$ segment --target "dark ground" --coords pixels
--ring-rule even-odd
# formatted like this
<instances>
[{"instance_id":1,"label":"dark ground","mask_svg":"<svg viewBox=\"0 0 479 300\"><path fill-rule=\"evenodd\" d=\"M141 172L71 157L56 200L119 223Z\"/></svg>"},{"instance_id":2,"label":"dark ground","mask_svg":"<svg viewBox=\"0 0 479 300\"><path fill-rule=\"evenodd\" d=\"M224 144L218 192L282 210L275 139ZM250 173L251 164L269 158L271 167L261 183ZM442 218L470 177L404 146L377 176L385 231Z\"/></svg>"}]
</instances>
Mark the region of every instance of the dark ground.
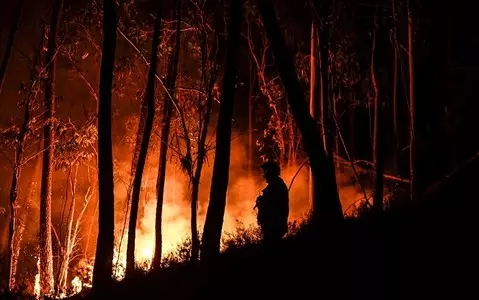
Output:
<instances>
[{"instance_id":1,"label":"dark ground","mask_svg":"<svg viewBox=\"0 0 479 300\"><path fill-rule=\"evenodd\" d=\"M253 298L289 298L296 299L316 297L327 299L422 299L443 298L464 299L473 295L477 268L477 223L475 206L477 199L478 167L471 164L441 188L422 200L390 209L377 219L367 212L358 219L346 221L342 229L335 232L335 239L327 239L324 235L316 236L310 235L306 226L298 234L284 240L275 262L263 254L260 246L252 245L227 251L215 265L180 266L136 277L118 284L99 299L134 299Z\"/></svg>"}]
</instances>

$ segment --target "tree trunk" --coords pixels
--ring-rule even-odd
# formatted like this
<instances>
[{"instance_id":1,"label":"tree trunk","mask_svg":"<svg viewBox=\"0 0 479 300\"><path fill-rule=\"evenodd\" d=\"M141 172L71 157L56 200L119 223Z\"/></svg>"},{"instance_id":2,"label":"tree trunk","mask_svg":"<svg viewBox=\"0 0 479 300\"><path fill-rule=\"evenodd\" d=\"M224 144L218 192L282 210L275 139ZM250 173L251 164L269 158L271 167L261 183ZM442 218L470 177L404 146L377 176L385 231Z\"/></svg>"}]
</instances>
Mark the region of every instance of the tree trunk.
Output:
<instances>
[{"instance_id":1,"label":"tree trunk","mask_svg":"<svg viewBox=\"0 0 479 300\"><path fill-rule=\"evenodd\" d=\"M413 24L410 4L409 0L407 2L408 28L408 54L409 76L409 82L410 116L410 145L409 149L410 167L410 199L414 200L416 193L416 171L415 132L415 105L414 82L414 71L413 48Z\"/></svg>"},{"instance_id":2,"label":"tree trunk","mask_svg":"<svg viewBox=\"0 0 479 300\"><path fill-rule=\"evenodd\" d=\"M96 290L106 289L112 282L112 267L114 244L114 189L111 122L112 117L111 110L112 87L116 42L116 26L117 22L115 8L115 2L112 0L103 0L103 44L99 91L98 118L98 171L99 203L98 234L97 241L95 262L93 274L93 289Z\"/></svg>"},{"instance_id":3,"label":"tree trunk","mask_svg":"<svg viewBox=\"0 0 479 300\"><path fill-rule=\"evenodd\" d=\"M254 79L253 64L250 58L249 73L249 78L248 109L248 163L248 177L251 178L252 176L253 154L253 150L254 146L253 141L253 101L254 83Z\"/></svg>"},{"instance_id":4,"label":"tree trunk","mask_svg":"<svg viewBox=\"0 0 479 300\"><path fill-rule=\"evenodd\" d=\"M160 41L162 9L161 3L156 18L154 28L150 65L148 74L146 94L147 112L145 125L138 158L138 162L134 178L130 217L128 236L127 255L126 276L131 276L135 269L135 244L137 220L140 196L142 178L149 146L150 138L153 127L155 108L155 76L157 68L158 52Z\"/></svg>"},{"instance_id":5,"label":"tree trunk","mask_svg":"<svg viewBox=\"0 0 479 300\"><path fill-rule=\"evenodd\" d=\"M320 137L320 133L314 121L309 112L306 102L304 100L305 94L297 76L293 61L293 56L289 51L279 30L279 26L275 17L275 12L270 1L257 1L258 8L265 27L268 38L270 41L276 64L287 93L287 99L297 125L302 135L302 139L305 150L309 158L313 176L317 185L318 192L318 196L314 198L313 205L313 223L319 224L315 221L321 221L325 224L329 224L337 222L343 219L343 215L335 178L332 156L328 157L325 151ZM326 86L328 85L323 83L323 95ZM322 40L322 45L327 41ZM323 63L322 68L326 67Z\"/></svg>"},{"instance_id":6,"label":"tree trunk","mask_svg":"<svg viewBox=\"0 0 479 300\"><path fill-rule=\"evenodd\" d=\"M318 104L318 87L317 85L319 80L316 79L317 70L317 45L318 41L317 25L313 16L311 27L310 48L310 108L309 106L310 113L314 120L317 125L319 121L319 117L318 113L319 111ZM309 172L309 198L311 206L317 192L316 187L313 176L311 167L310 165Z\"/></svg>"},{"instance_id":7,"label":"tree trunk","mask_svg":"<svg viewBox=\"0 0 479 300\"><path fill-rule=\"evenodd\" d=\"M320 7L320 20L322 25L319 31L320 60L321 94L320 98L321 104L321 112L323 132L324 146L327 156L333 159L334 125L330 94L329 65L329 42L330 26L326 19L328 18L329 5L329 1L324 1Z\"/></svg>"},{"instance_id":8,"label":"tree trunk","mask_svg":"<svg viewBox=\"0 0 479 300\"><path fill-rule=\"evenodd\" d=\"M374 117L373 140L373 152L374 176L374 188L373 205L376 212L381 212L383 209L383 170L382 147L383 142L381 133L382 131L382 116L379 91L375 71L374 57L376 44L377 26L377 16L375 16L374 23L372 46L371 66L370 67L371 78L374 95Z\"/></svg>"},{"instance_id":9,"label":"tree trunk","mask_svg":"<svg viewBox=\"0 0 479 300\"><path fill-rule=\"evenodd\" d=\"M55 131L55 121L54 117L55 109L55 56L57 49L57 33L63 4L63 0L55 0L51 17L51 21L48 42L48 48L46 64L47 77L45 80L45 113L46 123L44 127L43 156L42 176L40 198L40 276L42 292L47 293L52 292L54 287L53 266L52 250L51 227L51 202L52 198L53 162Z\"/></svg>"},{"instance_id":10,"label":"tree trunk","mask_svg":"<svg viewBox=\"0 0 479 300\"><path fill-rule=\"evenodd\" d=\"M181 26L181 0L176 0L176 15L175 45L174 52L169 63L167 81L167 89L170 91L165 91L164 101L162 115L161 141L160 148L159 167L156 186L157 205L156 212L155 228L156 232L155 237L155 251L152 265L154 269L159 269L161 266L162 250L162 213L164 198L164 191L166 175L167 161L167 155L170 127L170 123L172 115L172 101L169 97L174 98L175 87L177 76L180 51L180 44L181 34L180 30Z\"/></svg>"},{"instance_id":11,"label":"tree trunk","mask_svg":"<svg viewBox=\"0 0 479 300\"><path fill-rule=\"evenodd\" d=\"M33 100L37 98L38 92L33 92L34 87L38 84L38 73L37 68L41 62L41 48L43 45L44 39L44 35L42 34L41 42L36 50L30 77L30 82L29 93L26 97L26 102L25 102L23 122L20 128L18 139L18 144L16 148L11 187L9 196L10 202L10 209L9 232L7 266L7 282L10 289L14 288L15 277L17 261L19 253L19 248L22 232L19 232L18 241L16 234L16 220L17 222L16 210L18 198L18 187L21 173L26 135L30 121L31 105ZM36 167L40 164L36 163ZM17 247L15 247L15 243L17 243Z\"/></svg>"},{"instance_id":12,"label":"tree trunk","mask_svg":"<svg viewBox=\"0 0 479 300\"><path fill-rule=\"evenodd\" d=\"M205 85L206 92L207 96L206 100L205 115L203 122L200 127L201 128L200 137L198 141L198 152L196 169L192 179L191 206L191 223L192 245L192 252L191 261L196 262L197 261L200 248L199 234L197 228L197 213L199 194L199 187L202 169L206 156L206 149L205 149L209 124L213 105L213 97L212 93L217 76L218 57L215 57L215 64L211 73L209 83L207 83L207 72L206 68L207 62L206 44L207 42L205 33L202 37L202 85ZM214 43L215 47L218 47L217 43ZM201 103L199 97L199 106Z\"/></svg>"},{"instance_id":13,"label":"tree trunk","mask_svg":"<svg viewBox=\"0 0 479 300\"><path fill-rule=\"evenodd\" d=\"M21 242L25 231L25 225L29 216L29 209L31 206L32 200L38 193L37 186L38 188L38 182L35 181L35 178L39 178L41 167L42 160L39 154L35 159L32 174L29 182L28 189L27 197L24 202L22 207L23 209L21 214L15 218L13 241L12 242L14 243L12 255L10 261L11 262L10 267L10 286L13 287L15 286L15 279L20 251ZM42 144L40 141L38 144L38 154L42 149Z\"/></svg>"},{"instance_id":14,"label":"tree trunk","mask_svg":"<svg viewBox=\"0 0 479 300\"><path fill-rule=\"evenodd\" d=\"M330 152L327 147L328 142L327 135L327 126L328 106L328 102L327 73L327 61L323 62L323 52L324 54L323 45L323 41L324 35L320 34L322 30L318 30L318 36L319 60L319 68L317 76L318 77L319 91L318 95L319 99L319 109L320 129L321 137L324 149L327 155L330 155ZM326 66L323 64L326 63Z\"/></svg>"},{"instance_id":15,"label":"tree trunk","mask_svg":"<svg viewBox=\"0 0 479 300\"><path fill-rule=\"evenodd\" d=\"M138 165L138 161L141 148L142 139L143 133L145 129L145 119L148 113L148 106L146 96L141 99L139 120L137 129L135 142L130 170L130 179L127 190L125 209L125 213L123 221L121 234L119 243L118 248L118 252L122 250L124 236L127 222L131 216L129 213L131 204L132 196L133 184L135 177L136 170Z\"/></svg>"},{"instance_id":16,"label":"tree trunk","mask_svg":"<svg viewBox=\"0 0 479 300\"><path fill-rule=\"evenodd\" d=\"M0 66L0 94L1 94L6 75L7 70L9 63L12 50L14 43L15 36L20 22L22 11L24 6L25 0L19 0L18 3L17 9L15 12L15 14L11 29L10 28L10 33L8 37L7 45L4 56L2 62Z\"/></svg>"},{"instance_id":17,"label":"tree trunk","mask_svg":"<svg viewBox=\"0 0 479 300\"><path fill-rule=\"evenodd\" d=\"M78 164L75 167L75 172L72 179L70 176L68 183L70 185L71 195L71 202L69 210L68 217L67 233L65 239L65 245L63 253L59 267L57 279L57 295L66 292L67 288L67 282L69 265L75 241L74 239L74 231L73 224L75 214L76 202L75 204L76 196L76 191L78 172ZM73 168L73 166L70 167Z\"/></svg>"},{"instance_id":18,"label":"tree trunk","mask_svg":"<svg viewBox=\"0 0 479 300\"><path fill-rule=\"evenodd\" d=\"M327 164L331 164L332 168L328 171L331 177L331 181L335 183L333 187L335 192L331 190L332 199L337 198L340 206L339 197L337 190L335 163L334 165L333 145L336 135L334 97L330 97L331 91L330 86L333 87L332 80L329 75L329 53L330 31L330 25L328 21L331 2L329 1L322 1L321 5L317 5L320 9L319 19L316 21L323 26L318 33L319 34L320 58L320 75L321 89L320 104L324 146L326 153ZM315 218L319 218L319 208L315 209L318 205L314 205L313 201L313 211ZM320 197L318 194L315 199ZM342 217L342 208L341 210L341 219Z\"/></svg>"},{"instance_id":19,"label":"tree trunk","mask_svg":"<svg viewBox=\"0 0 479 300\"><path fill-rule=\"evenodd\" d=\"M341 130L340 125L341 124L339 119L337 120L333 120L333 124L337 124L339 126L332 126L334 127L333 131L334 133L333 137L334 143L334 148L333 153L335 153L338 157L339 155L339 131ZM341 95L340 93L338 98L338 96L334 91L334 85L332 80L331 84L333 92L332 93L332 99L331 97L332 105L332 118L338 118L337 107L337 103L338 99L341 99ZM340 168L339 167L339 161L336 161L335 166L336 169Z\"/></svg>"},{"instance_id":20,"label":"tree trunk","mask_svg":"<svg viewBox=\"0 0 479 300\"><path fill-rule=\"evenodd\" d=\"M7 281L9 289L14 289L14 281L15 271L13 267L16 263L18 256L13 254L16 252L14 248L16 224L16 220L17 218L16 213L18 205L18 187L21 173L26 134L28 129L28 125L30 121L30 116L31 102L30 96L25 105L23 124L20 129L18 140L18 144L16 148L12 180L9 197L10 201L10 208L9 231L8 241L7 274Z\"/></svg>"},{"instance_id":21,"label":"tree trunk","mask_svg":"<svg viewBox=\"0 0 479 300\"><path fill-rule=\"evenodd\" d=\"M237 65L240 43L240 31L243 6L243 1L238 0L230 2L230 18L228 26L227 45L227 50L224 75L223 86L217 124L216 141L216 149L210 193L210 198L204 228L202 239L201 258L207 260L212 258L219 254L223 221L226 204L226 196L229 179L229 173L231 142L231 125L234 107L234 101L237 69Z\"/></svg>"},{"instance_id":22,"label":"tree trunk","mask_svg":"<svg viewBox=\"0 0 479 300\"><path fill-rule=\"evenodd\" d=\"M355 127L356 117L355 119L356 111L356 102L355 93L351 91L348 95L352 98L346 99L347 103L353 103L349 105L349 152L350 156L354 159L356 156Z\"/></svg>"},{"instance_id":23,"label":"tree trunk","mask_svg":"<svg viewBox=\"0 0 479 300\"><path fill-rule=\"evenodd\" d=\"M398 59L399 61L398 52L399 48L398 44L397 35L397 19L395 9L395 0L392 0L393 25L392 34L394 55L393 74L393 93L392 97L393 103L393 127L395 142L394 156L394 160L396 175L400 174L399 173L399 168L400 146L399 130L398 121L397 95L398 75Z\"/></svg>"}]
</instances>

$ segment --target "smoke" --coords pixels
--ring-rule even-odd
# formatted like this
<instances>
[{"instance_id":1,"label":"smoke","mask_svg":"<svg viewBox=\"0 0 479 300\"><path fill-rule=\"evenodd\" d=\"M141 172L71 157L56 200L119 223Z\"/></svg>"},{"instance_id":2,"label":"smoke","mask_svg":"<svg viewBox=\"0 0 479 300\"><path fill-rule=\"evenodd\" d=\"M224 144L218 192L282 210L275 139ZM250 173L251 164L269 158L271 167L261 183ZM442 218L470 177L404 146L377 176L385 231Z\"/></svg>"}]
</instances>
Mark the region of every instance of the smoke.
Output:
<instances>
[{"instance_id":1,"label":"smoke","mask_svg":"<svg viewBox=\"0 0 479 300\"><path fill-rule=\"evenodd\" d=\"M256 216L253 208L256 198L265 186L265 184L258 166L253 166L253 173L248 175L247 141L242 138L236 138L232 140L228 191L223 229L223 233L234 233L239 224L247 227L256 224ZM191 194L189 178L181 168L177 158L171 157L167 166L162 221L163 233L163 254L174 251L178 245L191 236L190 226L191 214L190 204ZM147 158L147 166L145 170L140 198L139 220L137 226L136 256L138 262L150 261L154 252L155 242L156 195L155 189L158 166L157 145L154 145ZM309 210L309 171L307 163L301 167L299 163L283 168L281 175L286 184L291 187L290 192L290 221L302 219ZM201 177L198 208L198 224L200 236L202 231L208 205L213 167L214 155L211 155L205 163ZM363 196L358 184L351 180L354 175L343 168L341 172L337 171L337 179L340 197L344 210ZM116 215L116 221L117 239L121 237L121 231L125 214L124 205L118 205ZM126 189L117 184L115 194L117 201L125 203L126 199ZM126 233L123 239L121 251L123 256L126 251ZM128 174L130 159L117 165L128 166ZM159 143L157 138L153 143Z\"/></svg>"},{"instance_id":2,"label":"smoke","mask_svg":"<svg viewBox=\"0 0 479 300\"><path fill-rule=\"evenodd\" d=\"M246 138L233 133L236 137L232 141L228 191L223 229L224 233L234 233L239 225L247 227L256 224L256 216L253 208L257 197L265 185L259 166L252 166L252 173L248 175L248 143ZM164 201L162 219L163 255L176 250L177 246L191 235L190 229L191 211L190 206L191 192L190 180L181 167L176 152L170 149L166 174ZM147 158L140 195L139 216L137 225L136 256L138 263L150 263L155 247L155 225L157 200L155 188L158 169L159 147L160 142L157 134L153 134ZM127 197L130 178L133 144L130 138L136 134L136 126L129 126L124 139L114 143L115 191L115 228L116 250L121 261L125 260L128 229ZM96 179L97 175L94 163L89 167L82 167L79 172L76 202L79 206L88 188L94 191L92 199L81 223L80 233L81 239L78 243L79 251L87 258L94 257L97 234L98 203ZM291 185L290 194L290 221L301 220L309 210L309 171L307 163L303 167L300 162L284 167L281 171L281 175L287 186ZM32 252L36 244L38 229L38 186L34 184L24 191L25 197L32 200L28 216L28 220L23 237L20 261L24 264L35 264L36 260ZM204 165L200 182L198 210L198 228L201 235L208 205L214 157L214 151L210 151L209 155ZM358 184L352 180L353 174L346 168L337 171L337 180L341 200L344 210L363 196ZM54 175L54 183L52 214L53 224L58 234L66 228L60 224L65 196L66 172L56 171ZM33 172L35 178L40 179L41 161L39 159ZM19 263L19 274L26 268ZM54 245L58 251L56 237L53 235ZM77 208L75 218L77 218L79 209Z\"/></svg>"}]
</instances>

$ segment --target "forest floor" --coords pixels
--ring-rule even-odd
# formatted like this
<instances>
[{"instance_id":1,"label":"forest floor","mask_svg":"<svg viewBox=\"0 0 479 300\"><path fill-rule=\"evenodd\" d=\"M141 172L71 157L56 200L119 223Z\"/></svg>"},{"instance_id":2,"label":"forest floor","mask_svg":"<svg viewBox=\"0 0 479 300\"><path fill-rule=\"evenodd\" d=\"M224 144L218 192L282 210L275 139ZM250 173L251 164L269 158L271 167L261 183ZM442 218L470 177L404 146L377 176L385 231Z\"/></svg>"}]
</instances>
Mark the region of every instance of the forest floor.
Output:
<instances>
[{"instance_id":1,"label":"forest floor","mask_svg":"<svg viewBox=\"0 0 479 300\"><path fill-rule=\"evenodd\" d=\"M328 299L431 299L436 297L460 299L472 294L475 283L477 252L476 240L478 224L475 215L477 172L466 172L457 176L433 195L418 201L388 209L379 217L366 213L355 219L348 219L340 229L329 228L329 239L323 234L311 235L306 225L295 234L283 240L279 253L273 258L265 254L260 244L252 244L229 248L215 264L180 265L141 275L123 281L112 287L102 299L142 299L159 298L163 299L224 298L301 298L315 295ZM73 298L80 299L89 295L78 295Z\"/></svg>"},{"instance_id":2,"label":"forest floor","mask_svg":"<svg viewBox=\"0 0 479 300\"><path fill-rule=\"evenodd\" d=\"M295 233L283 239L278 252L274 257L265 252L262 245L248 240L248 236L255 233L244 232L229 244L227 249L214 264L199 263L194 265L186 263L178 263L158 271L135 275L112 286L105 294L95 299L158 299L231 298L309 298L313 295L327 299L427 299L440 298L467 299L476 291L479 247L476 239L478 235L477 200L477 184L479 180L479 161L476 166L472 165L449 179L432 193L413 202L402 200L408 196L398 197L395 204L378 217L370 212L364 212L357 218L346 219L341 228L326 228L321 232L312 234L308 223L300 226ZM69 299L74 300L94 298L86 291Z\"/></svg>"}]
</instances>

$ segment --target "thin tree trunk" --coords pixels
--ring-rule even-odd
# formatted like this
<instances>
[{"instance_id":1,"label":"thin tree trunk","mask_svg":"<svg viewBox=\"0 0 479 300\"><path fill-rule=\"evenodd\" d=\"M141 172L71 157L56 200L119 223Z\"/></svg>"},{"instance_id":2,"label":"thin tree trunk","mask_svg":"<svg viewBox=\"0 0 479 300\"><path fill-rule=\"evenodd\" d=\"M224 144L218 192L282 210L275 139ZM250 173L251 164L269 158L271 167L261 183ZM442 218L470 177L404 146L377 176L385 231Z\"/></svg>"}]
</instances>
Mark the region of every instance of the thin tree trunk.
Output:
<instances>
[{"instance_id":1,"label":"thin tree trunk","mask_svg":"<svg viewBox=\"0 0 479 300\"><path fill-rule=\"evenodd\" d=\"M319 80L316 79L317 69L316 71L317 61L317 46L318 34L316 29L317 27L314 16L311 25L310 48L310 108L309 106L310 113L314 120L317 125L319 119L318 112L319 110L317 101L318 99L317 95L318 91L317 85ZM310 165L309 172L309 197L311 206L317 192L316 187L313 176L312 170Z\"/></svg>"},{"instance_id":2,"label":"thin tree trunk","mask_svg":"<svg viewBox=\"0 0 479 300\"><path fill-rule=\"evenodd\" d=\"M205 147L206 143L208 127L212 109L213 101L212 93L211 95L212 89L208 93L207 99L205 116L201 134L200 139L198 145L198 155L197 164L193 180L191 200L191 220L192 242L192 261L195 262L198 256L200 244L199 243L197 228L197 210L199 194L199 187L202 169L206 155L206 151ZM213 80L211 82L215 83Z\"/></svg>"},{"instance_id":3,"label":"thin tree trunk","mask_svg":"<svg viewBox=\"0 0 479 300\"><path fill-rule=\"evenodd\" d=\"M325 224L336 223L343 219L343 215L335 178L333 160L332 156L328 157L321 142L320 133L313 119L310 114L306 103L304 100L305 94L297 76L293 61L293 57L285 44L280 32L271 1L257 1L258 8L266 30L280 75L282 81L287 92L287 99L297 125L302 135L304 148L309 158L318 191L318 195L313 202L313 222L319 225L316 221L321 221ZM323 84L324 88L328 84ZM326 43L323 39L322 44ZM322 68L326 67L323 63Z\"/></svg>"},{"instance_id":4,"label":"thin tree trunk","mask_svg":"<svg viewBox=\"0 0 479 300\"><path fill-rule=\"evenodd\" d=\"M393 42L394 58L393 73L393 93L392 97L393 103L393 128L395 140L394 161L396 174L399 174L399 167L400 145L398 119L397 91L398 79L398 62L399 58L398 53L399 46L398 48L397 31L397 19L395 9L395 0L392 0L392 4L393 22L394 22L392 31L393 37L392 36Z\"/></svg>"},{"instance_id":5,"label":"thin tree trunk","mask_svg":"<svg viewBox=\"0 0 479 300\"><path fill-rule=\"evenodd\" d=\"M37 68L41 62L41 47L43 46L44 38L44 33L42 36L39 46L36 50L30 77L30 85L24 108L23 122L20 128L18 139L18 143L15 154L15 164L14 164L12 181L9 198L10 200L10 210L9 237L8 244L9 250L7 260L7 270L9 270L7 280L10 289L14 288L15 276L22 230L20 230L18 237L17 245L15 248L16 232L16 224L17 218L16 213L16 209L18 198L18 186L22 168L22 164L26 135L30 121L31 105L33 100L37 98L38 92L33 91L35 86L39 83ZM40 146L39 151L41 151L41 143Z\"/></svg>"},{"instance_id":6,"label":"thin tree trunk","mask_svg":"<svg viewBox=\"0 0 479 300\"><path fill-rule=\"evenodd\" d=\"M355 93L351 91L350 94L351 98L346 100L348 104L349 103L353 103L349 105L349 141L349 150L350 156L354 159L356 156L356 150L355 135L356 105Z\"/></svg>"},{"instance_id":7,"label":"thin tree trunk","mask_svg":"<svg viewBox=\"0 0 479 300\"><path fill-rule=\"evenodd\" d=\"M408 54L409 76L409 82L410 116L410 145L409 149L410 167L410 199L414 200L416 193L416 170L415 133L415 105L414 82L414 71L413 48L413 23L410 4L409 0L407 2L408 26Z\"/></svg>"},{"instance_id":8,"label":"thin tree trunk","mask_svg":"<svg viewBox=\"0 0 479 300\"><path fill-rule=\"evenodd\" d=\"M375 67L374 60L376 43L377 27L377 16L375 16L374 23L374 27L372 45L371 70L371 78L374 95L374 117L373 140L373 162L375 171L374 174L374 188L373 205L376 211L379 212L383 210L383 173L382 144L383 142L381 133L382 129L381 114L382 116L379 91L375 71Z\"/></svg>"},{"instance_id":9,"label":"thin tree trunk","mask_svg":"<svg viewBox=\"0 0 479 300\"><path fill-rule=\"evenodd\" d=\"M55 0L54 2L49 33L47 58L46 62L47 77L45 81L45 113L46 123L44 127L43 160L40 200L40 232L39 236L40 244L40 272L41 288L44 293L52 292L54 287L53 266L52 250L51 227L51 211L53 171L52 167L54 150L55 130L55 70L56 60L55 56L57 49L57 36L58 26L60 22L61 11L63 6L63 0Z\"/></svg>"},{"instance_id":10,"label":"thin tree trunk","mask_svg":"<svg viewBox=\"0 0 479 300\"><path fill-rule=\"evenodd\" d=\"M332 111L330 92L329 67L329 34L330 28L329 23L324 20L327 18L327 11L329 11L329 1L325 1L321 7L321 14L320 16L323 20L321 30L317 33L319 34L320 58L321 96L321 110L323 129L324 146L328 157L333 157L334 126Z\"/></svg>"},{"instance_id":11,"label":"thin tree trunk","mask_svg":"<svg viewBox=\"0 0 479 300\"><path fill-rule=\"evenodd\" d=\"M10 268L11 272L10 282L13 287L15 286L15 277L17 269L18 261L19 256L20 258L20 248L23 235L25 228L26 220L29 214L28 210L30 209L32 201L37 194L38 191L36 189L38 184L35 180L35 178L39 178L41 167L42 160L40 155L37 155L34 161L34 165L31 177L29 182L28 189L27 197L24 201L22 206L23 212L20 216L15 219L14 232L13 242L14 244L13 251ZM38 154L42 149L42 144L40 141L38 144Z\"/></svg>"},{"instance_id":12,"label":"thin tree trunk","mask_svg":"<svg viewBox=\"0 0 479 300\"><path fill-rule=\"evenodd\" d=\"M329 60L330 26L328 13L330 10L331 1L322 1L320 8L320 16L322 20L322 27L319 32L320 60L321 94L320 103L321 101L320 107L322 111L321 115L322 119L324 147L326 150L327 163L332 165L331 171L329 170L332 182L334 181L334 186L336 192L331 191L333 199L336 198L335 194L337 194L337 201L339 201L339 195L337 191L336 174L333 150L335 138L337 136L335 122L335 106L333 94L333 82L329 75ZM316 218L319 216L319 208L315 209L313 204L313 212ZM320 197L318 194L315 199Z\"/></svg>"},{"instance_id":13,"label":"thin tree trunk","mask_svg":"<svg viewBox=\"0 0 479 300\"><path fill-rule=\"evenodd\" d=\"M180 44L181 34L180 30L181 26L181 0L176 0L176 19L175 42L174 52L169 63L168 69L167 84L168 90L165 94L162 115L161 141L160 146L159 168L156 185L156 191L157 201L155 225L156 234L155 235L155 250L152 267L157 270L161 267L162 249L162 214L164 198L164 191L166 175L167 161L167 154L169 139L171 116L172 118L172 102L167 93L168 91L173 99L178 69L180 49Z\"/></svg>"},{"instance_id":14,"label":"thin tree trunk","mask_svg":"<svg viewBox=\"0 0 479 300\"><path fill-rule=\"evenodd\" d=\"M9 197L10 201L10 208L9 231L8 244L7 271L7 282L9 285L9 289L13 289L15 272L13 265L16 265L16 261L19 257L14 255L15 251L14 247L16 224L17 215L16 214L18 203L18 188L22 167L23 154L26 134L30 120L30 98L25 105L24 116L23 123L20 130L18 138L18 143L15 154L15 161L13 169L13 174Z\"/></svg>"},{"instance_id":15,"label":"thin tree trunk","mask_svg":"<svg viewBox=\"0 0 479 300\"><path fill-rule=\"evenodd\" d=\"M201 57L202 64L201 67L202 73L201 84L204 88L206 92L206 103L204 119L201 120L200 129L200 137L198 141L198 148L197 163L195 173L192 178L191 211L191 223L192 245L191 262L194 263L197 261L200 248L200 242L197 227L197 216L199 193L199 187L202 169L206 156L206 147L208 128L211 116L213 105L213 91L214 85L217 79L219 64L222 60L224 53L223 48L224 39L219 34L221 28L223 28L223 0L217 3L217 12L215 18L215 36L209 59L214 63L211 69L209 81L207 74L207 61L208 57L207 48L207 36L205 31L202 32ZM250 95L252 98L252 83L250 78ZM201 96L198 99L198 107L201 108ZM252 73L252 63L250 60L250 76Z\"/></svg>"},{"instance_id":16,"label":"thin tree trunk","mask_svg":"<svg viewBox=\"0 0 479 300\"><path fill-rule=\"evenodd\" d=\"M250 179L252 175L253 153L253 147L254 149L253 140L253 99L254 83L254 79L253 64L250 58L249 73L249 82L248 105L248 176Z\"/></svg>"},{"instance_id":17,"label":"thin tree trunk","mask_svg":"<svg viewBox=\"0 0 479 300\"><path fill-rule=\"evenodd\" d=\"M127 254L126 276L131 276L135 269L135 244L137 220L140 196L141 184L144 169L153 125L155 109L155 76L157 68L158 53L158 49L160 42L162 7L161 2L158 11L155 22L151 55L150 66L148 74L146 96L145 101L147 105L147 109L146 120L138 158L138 162L134 178L129 227L128 235Z\"/></svg>"},{"instance_id":18,"label":"thin tree trunk","mask_svg":"<svg viewBox=\"0 0 479 300\"><path fill-rule=\"evenodd\" d=\"M321 137L323 144L324 149L327 155L330 155L327 146L327 135L326 120L328 113L328 103L327 98L328 100L327 92L325 98L325 91L327 91L327 87L323 86L327 83L327 67L326 70L326 76L323 76L324 72L323 71L325 67L323 64L323 46L322 35L319 34L321 30L318 30L318 40L319 56L319 60L318 81L320 90L318 94L319 98L319 107L320 129Z\"/></svg>"},{"instance_id":19,"label":"thin tree trunk","mask_svg":"<svg viewBox=\"0 0 479 300\"><path fill-rule=\"evenodd\" d=\"M198 141L198 152L196 169L192 179L191 204L191 223L192 245L192 252L191 261L196 262L197 261L200 248L199 234L197 228L197 214L199 194L199 187L202 169L206 156L206 149L205 149L209 124L213 105L213 96L212 94L215 81L216 83L218 60L215 56L215 64L208 84L207 81L207 72L206 67L207 61L206 44L207 46L206 34L202 34L202 41L201 51L202 55L202 85L204 85L206 90L206 100L205 115L200 128L201 128L200 137ZM201 99L199 96L199 105L201 105ZM214 43L215 47L218 47L217 43Z\"/></svg>"},{"instance_id":20,"label":"thin tree trunk","mask_svg":"<svg viewBox=\"0 0 479 300\"><path fill-rule=\"evenodd\" d=\"M122 229L118 246L118 251L120 254L123 244L124 236L126 228L127 221L129 221L129 215L131 203L133 184L138 163L142 140L142 136L145 128L145 118L148 113L148 107L146 97L142 97L140 106L139 119L136 136L131 165L130 170L130 179L127 190L125 209L125 213L123 221ZM119 262L118 260L117 266Z\"/></svg>"},{"instance_id":21,"label":"thin tree trunk","mask_svg":"<svg viewBox=\"0 0 479 300\"><path fill-rule=\"evenodd\" d=\"M334 86L332 81L332 90L333 88L332 97L332 109L333 113L332 118L337 118L338 117L337 110L337 102L341 97L341 95L338 96L334 91ZM342 128L336 128L336 126L334 126L334 131L333 129L334 135L333 134L334 140L334 151L333 151L338 157L339 155L339 142L338 131ZM333 123L335 123L339 125L339 127L341 123L338 119L337 122L333 119ZM339 164L336 160L335 167L337 169L339 168Z\"/></svg>"},{"instance_id":22,"label":"thin tree trunk","mask_svg":"<svg viewBox=\"0 0 479 300\"><path fill-rule=\"evenodd\" d=\"M111 124L112 115L111 110L112 86L116 44L116 26L117 22L115 8L115 2L112 0L103 0L103 44L99 91L98 118L98 171L99 203L98 234L97 240L95 261L93 273L93 289L97 291L102 289L106 290L112 281L112 266L114 246L114 189L113 166Z\"/></svg>"},{"instance_id":23,"label":"thin tree trunk","mask_svg":"<svg viewBox=\"0 0 479 300\"><path fill-rule=\"evenodd\" d=\"M19 0L18 3L17 9L16 9L14 18L8 39L7 46L2 62L0 66L0 94L1 94L6 75L6 74L10 59L15 37L21 17L22 11L24 6L25 0Z\"/></svg>"},{"instance_id":24,"label":"thin tree trunk","mask_svg":"<svg viewBox=\"0 0 479 300\"><path fill-rule=\"evenodd\" d=\"M229 173L231 142L231 123L233 115L237 65L240 43L240 31L243 8L243 1L238 0L230 2L230 16L227 39L227 50L223 84L223 88L219 110L216 137L216 149L210 193L210 200L207 211L202 240L201 258L207 260L212 258L219 254L223 221L226 204L226 196L229 179Z\"/></svg>"},{"instance_id":25,"label":"thin tree trunk","mask_svg":"<svg viewBox=\"0 0 479 300\"><path fill-rule=\"evenodd\" d=\"M70 177L67 183L70 185L71 195L71 202L68 215L68 219L67 231L65 239L65 245L62 258L59 264L59 269L57 279L57 295L66 292L67 286L68 269L72 253L74 242L73 238L74 230L73 226L76 206L75 205L76 190L78 173L78 165L76 165L74 174L73 179Z\"/></svg>"},{"instance_id":26,"label":"thin tree trunk","mask_svg":"<svg viewBox=\"0 0 479 300\"><path fill-rule=\"evenodd\" d=\"M60 280L61 272L63 267L63 263L65 256L65 246L67 242L63 239L63 235L64 217L68 202L70 185L70 181L72 176L72 167L71 164L68 168L67 175L65 181L65 193L63 198L62 209L60 220L59 229L55 235L58 246L58 250L59 254L57 256L57 273L55 277L55 291L58 296ZM67 217L67 225L68 223L68 216Z\"/></svg>"}]
</instances>

